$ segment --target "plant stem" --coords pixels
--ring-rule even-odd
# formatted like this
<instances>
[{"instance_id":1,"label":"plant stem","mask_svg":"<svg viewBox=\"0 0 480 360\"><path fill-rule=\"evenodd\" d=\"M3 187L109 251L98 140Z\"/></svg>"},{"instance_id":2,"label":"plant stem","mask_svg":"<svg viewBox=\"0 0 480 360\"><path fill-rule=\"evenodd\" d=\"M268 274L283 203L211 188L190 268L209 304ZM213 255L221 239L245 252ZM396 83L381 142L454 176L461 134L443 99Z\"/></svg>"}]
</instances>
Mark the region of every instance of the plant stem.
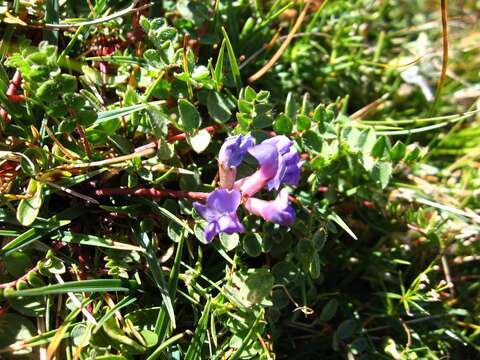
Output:
<instances>
[{"instance_id":1,"label":"plant stem","mask_svg":"<svg viewBox=\"0 0 480 360\"><path fill-rule=\"evenodd\" d=\"M186 198L196 200L203 200L208 197L209 193L203 192L199 192L181 191L164 189L146 188L135 188L120 187L116 188L111 188L99 189L94 192L98 196L123 195L127 195L142 196L160 198L164 197L181 198Z\"/></svg>"}]
</instances>

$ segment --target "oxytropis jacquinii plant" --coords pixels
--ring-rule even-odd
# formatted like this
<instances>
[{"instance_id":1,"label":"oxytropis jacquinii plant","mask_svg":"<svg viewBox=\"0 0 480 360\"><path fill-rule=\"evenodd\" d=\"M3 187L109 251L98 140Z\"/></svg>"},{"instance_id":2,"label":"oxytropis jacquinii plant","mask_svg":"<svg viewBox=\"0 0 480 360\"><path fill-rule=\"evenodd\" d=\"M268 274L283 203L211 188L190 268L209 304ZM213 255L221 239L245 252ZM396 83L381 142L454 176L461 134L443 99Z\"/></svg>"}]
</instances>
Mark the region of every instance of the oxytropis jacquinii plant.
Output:
<instances>
[{"instance_id":1,"label":"oxytropis jacquinii plant","mask_svg":"<svg viewBox=\"0 0 480 360\"><path fill-rule=\"evenodd\" d=\"M219 188L210 193L205 204L194 202L194 207L208 223L205 232L206 241L210 241L217 235L223 232L229 234L244 231L244 227L238 218L237 210L241 203L250 214L257 215L270 222L286 226L292 225L295 220L295 212L289 202L289 192L287 188L283 188L279 191L282 184L298 185L302 163L293 142L285 136L275 136L254 146L254 139L249 135L235 135L227 138L219 151L218 165L219 169ZM237 168L242 162L248 151L259 163L259 167L251 176L236 180ZM253 196L263 189L278 191L275 200L264 200Z\"/></svg>"}]
</instances>

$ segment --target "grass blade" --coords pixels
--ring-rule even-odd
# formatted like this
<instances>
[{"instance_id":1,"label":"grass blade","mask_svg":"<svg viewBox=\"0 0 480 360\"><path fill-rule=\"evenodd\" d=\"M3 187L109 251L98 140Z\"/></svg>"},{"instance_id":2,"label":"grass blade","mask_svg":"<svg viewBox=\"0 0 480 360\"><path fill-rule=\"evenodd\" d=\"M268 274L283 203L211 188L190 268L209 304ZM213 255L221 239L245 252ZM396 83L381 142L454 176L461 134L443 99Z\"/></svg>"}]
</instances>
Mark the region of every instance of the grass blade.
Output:
<instances>
[{"instance_id":1,"label":"grass blade","mask_svg":"<svg viewBox=\"0 0 480 360\"><path fill-rule=\"evenodd\" d=\"M158 260L155 255L152 245L151 241L148 236L147 233L141 230L137 227L134 231L134 233L141 246L145 249L145 255L150 271L155 282L160 291L163 300L172 325L174 329L176 325L174 312L173 305L171 299L164 276L159 264Z\"/></svg>"},{"instance_id":2,"label":"grass blade","mask_svg":"<svg viewBox=\"0 0 480 360\"><path fill-rule=\"evenodd\" d=\"M170 274L168 282L168 288L170 293L170 297L175 300L179 272L183 251L185 241L185 237L183 235L179 240L175 257ZM167 311L166 307L163 303L158 315L155 327L155 331L159 336L159 341L162 342L166 338L169 328L169 322L167 318Z\"/></svg>"},{"instance_id":3,"label":"grass blade","mask_svg":"<svg viewBox=\"0 0 480 360\"><path fill-rule=\"evenodd\" d=\"M119 250L144 252L143 248L133 245L125 243L115 241L111 239L99 237L97 236L78 233L73 233L69 231L65 231L59 230L56 234L52 235L52 239L57 240L63 242L84 245L99 247L108 248Z\"/></svg>"},{"instance_id":4,"label":"grass blade","mask_svg":"<svg viewBox=\"0 0 480 360\"><path fill-rule=\"evenodd\" d=\"M222 27L222 31L224 38L225 43L227 48L227 52L233 77L234 78L235 86L236 86L238 90L242 85L242 84L239 67L234 51L234 50L230 41L227 33L224 27Z\"/></svg>"},{"instance_id":5,"label":"grass blade","mask_svg":"<svg viewBox=\"0 0 480 360\"><path fill-rule=\"evenodd\" d=\"M63 226L67 225L74 219L82 215L87 209L75 205L49 218L45 227L41 229L37 228L31 228L4 246L0 251L0 256L5 256L14 252L26 246Z\"/></svg>"},{"instance_id":6,"label":"grass blade","mask_svg":"<svg viewBox=\"0 0 480 360\"><path fill-rule=\"evenodd\" d=\"M122 116L126 116L131 114L145 109L150 106L155 105L164 104L165 102L164 100L160 100L154 102L139 104L121 108L105 111L98 114L97 119L87 130L90 130L102 123L114 119L121 118Z\"/></svg>"},{"instance_id":7,"label":"grass blade","mask_svg":"<svg viewBox=\"0 0 480 360\"><path fill-rule=\"evenodd\" d=\"M224 57L226 40L224 39L222 42L218 55L218 56L214 71L214 78L217 84L217 90L220 91L220 87L223 81L223 71Z\"/></svg>"},{"instance_id":8,"label":"grass blade","mask_svg":"<svg viewBox=\"0 0 480 360\"><path fill-rule=\"evenodd\" d=\"M204 341L205 341L208 323L210 312L211 303L211 299L209 298L206 303L203 311L198 323L192 340L185 356L185 360L196 360L202 358L202 349Z\"/></svg>"},{"instance_id":9,"label":"grass blade","mask_svg":"<svg viewBox=\"0 0 480 360\"><path fill-rule=\"evenodd\" d=\"M114 315L115 312L137 301L137 298L133 297L129 296L131 297L126 297L124 298L114 306L105 313L103 317L99 320L93 331L94 333L98 331L109 318Z\"/></svg>"},{"instance_id":10,"label":"grass blade","mask_svg":"<svg viewBox=\"0 0 480 360\"><path fill-rule=\"evenodd\" d=\"M104 292L115 291L128 292L137 287L137 282L132 280L106 279L99 279L95 280L88 280L67 282L60 284L49 285L32 289L20 290L5 293L5 297L10 298L14 298L30 296L41 296L57 294L65 294L69 292Z\"/></svg>"}]
</instances>

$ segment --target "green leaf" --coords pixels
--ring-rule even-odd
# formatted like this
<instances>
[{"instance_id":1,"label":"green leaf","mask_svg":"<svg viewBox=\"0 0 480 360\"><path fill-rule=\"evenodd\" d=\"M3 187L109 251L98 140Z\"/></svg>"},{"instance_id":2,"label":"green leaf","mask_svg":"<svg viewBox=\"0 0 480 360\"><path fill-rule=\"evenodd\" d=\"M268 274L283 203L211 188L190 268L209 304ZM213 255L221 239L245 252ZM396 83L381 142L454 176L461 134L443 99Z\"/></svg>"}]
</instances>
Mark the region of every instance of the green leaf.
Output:
<instances>
[{"instance_id":1,"label":"green leaf","mask_svg":"<svg viewBox=\"0 0 480 360\"><path fill-rule=\"evenodd\" d=\"M297 104L293 96L292 92L289 92L285 103L285 109L284 111L287 116L294 121L296 119L297 111Z\"/></svg>"},{"instance_id":2,"label":"green leaf","mask_svg":"<svg viewBox=\"0 0 480 360\"><path fill-rule=\"evenodd\" d=\"M162 110L155 106L147 106L146 111L148 115L150 120L150 124L152 132L155 137L160 139L165 137L168 131L167 125L169 121L167 116Z\"/></svg>"},{"instance_id":3,"label":"green leaf","mask_svg":"<svg viewBox=\"0 0 480 360\"><path fill-rule=\"evenodd\" d=\"M377 139L371 151L372 156L380 158L383 157L388 145L387 144L386 138L382 136Z\"/></svg>"},{"instance_id":4,"label":"green leaf","mask_svg":"<svg viewBox=\"0 0 480 360\"><path fill-rule=\"evenodd\" d=\"M342 133L342 137L344 138L350 149L355 150L357 150L357 145L359 141L360 133L356 128L350 127L348 127L344 129Z\"/></svg>"},{"instance_id":5,"label":"green leaf","mask_svg":"<svg viewBox=\"0 0 480 360\"><path fill-rule=\"evenodd\" d=\"M226 122L230 119L232 114L230 109L231 107L228 102L227 98L223 95L217 92L212 91L208 93L207 100L207 105L208 111L211 117L218 121L222 122Z\"/></svg>"},{"instance_id":6,"label":"green leaf","mask_svg":"<svg viewBox=\"0 0 480 360\"><path fill-rule=\"evenodd\" d=\"M67 225L74 219L82 215L87 210L81 206L75 205L55 215L48 219L44 225L40 228L31 228L5 245L0 251L0 256L4 256L14 252L24 247L63 226Z\"/></svg>"},{"instance_id":7,"label":"green leaf","mask_svg":"<svg viewBox=\"0 0 480 360\"><path fill-rule=\"evenodd\" d=\"M297 115L296 126L297 130L299 131L303 131L308 130L311 126L311 122L310 118L304 115L299 115L298 117Z\"/></svg>"},{"instance_id":8,"label":"green leaf","mask_svg":"<svg viewBox=\"0 0 480 360\"><path fill-rule=\"evenodd\" d=\"M124 298L107 311L98 322L94 329L93 330L94 333L98 331L109 318L113 316L116 312L125 307L137 301L137 298L129 296Z\"/></svg>"},{"instance_id":9,"label":"green leaf","mask_svg":"<svg viewBox=\"0 0 480 360\"><path fill-rule=\"evenodd\" d=\"M351 236L354 240L358 240L357 236L353 233L353 232L343 220L340 216L335 213L332 213L328 215L328 218L336 223Z\"/></svg>"},{"instance_id":10,"label":"green leaf","mask_svg":"<svg viewBox=\"0 0 480 360\"><path fill-rule=\"evenodd\" d=\"M234 80L235 86L236 86L238 90L242 85L240 72L239 68L234 51L234 50L230 41L227 33L224 27L221 28L224 38L226 42L227 52L229 60L230 66Z\"/></svg>"},{"instance_id":11,"label":"green leaf","mask_svg":"<svg viewBox=\"0 0 480 360\"><path fill-rule=\"evenodd\" d=\"M322 150L322 140L319 135L315 132L311 130L308 130L303 133L302 138L304 146L308 149L315 152L321 152Z\"/></svg>"},{"instance_id":12,"label":"green leaf","mask_svg":"<svg viewBox=\"0 0 480 360\"><path fill-rule=\"evenodd\" d=\"M375 181L379 182L382 189L386 188L389 182L392 172L392 167L391 163L387 162L380 161L375 164L372 170L372 177Z\"/></svg>"},{"instance_id":13,"label":"green leaf","mask_svg":"<svg viewBox=\"0 0 480 360\"><path fill-rule=\"evenodd\" d=\"M128 281L126 280L108 279L99 279L95 280L87 280L67 282L60 284L54 284L32 289L12 291L4 294L6 298L14 298L30 296L41 296L57 294L64 294L70 292L106 292L119 291L128 292L137 287L137 282L132 280Z\"/></svg>"},{"instance_id":14,"label":"green leaf","mask_svg":"<svg viewBox=\"0 0 480 360\"><path fill-rule=\"evenodd\" d=\"M188 0L179 0L177 3L177 9L183 18L192 22L199 26L209 19L209 11L205 4L201 2L194 1Z\"/></svg>"},{"instance_id":15,"label":"green leaf","mask_svg":"<svg viewBox=\"0 0 480 360\"><path fill-rule=\"evenodd\" d=\"M31 321L24 317L13 313L5 313L0 318L0 329L2 329L0 339L0 348L4 349L5 348L15 343L20 342L31 339L36 333L35 327ZM20 350L13 351L11 354L14 355L19 355L31 353L32 349L27 347Z\"/></svg>"},{"instance_id":16,"label":"green leaf","mask_svg":"<svg viewBox=\"0 0 480 360\"><path fill-rule=\"evenodd\" d=\"M320 125L327 121L327 112L324 105L322 103L315 108L313 115L313 118L312 118L314 122Z\"/></svg>"},{"instance_id":17,"label":"green leaf","mask_svg":"<svg viewBox=\"0 0 480 360\"><path fill-rule=\"evenodd\" d=\"M88 129L92 129L92 127L96 126L111 120L117 119L145 109L151 106L163 104L166 102L162 100L153 102L138 104L122 108L118 108L98 113L97 119L92 126Z\"/></svg>"},{"instance_id":18,"label":"green leaf","mask_svg":"<svg viewBox=\"0 0 480 360\"><path fill-rule=\"evenodd\" d=\"M62 95L66 93L72 93L76 91L77 87L77 80L75 76L68 74L62 74L56 78L55 81L57 88L58 86L58 91L59 95Z\"/></svg>"},{"instance_id":19,"label":"green leaf","mask_svg":"<svg viewBox=\"0 0 480 360\"><path fill-rule=\"evenodd\" d=\"M202 358L202 350L203 346L206 336L211 304L211 300L212 299L208 298L201 316L196 327L194 335L191 341L185 356L185 360L196 360Z\"/></svg>"},{"instance_id":20,"label":"green leaf","mask_svg":"<svg viewBox=\"0 0 480 360\"><path fill-rule=\"evenodd\" d=\"M137 246L133 245L112 240L113 239L99 237L97 236L78 233L67 231L60 230L53 234L51 239L57 240L62 242L92 246L105 248L109 248L118 250L131 251L143 251L143 249Z\"/></svg>"},{"instance_id":21,"label":"green leaf","mask_svg":"<svg viewBox=\"0 0 480 360\"><path fill-rule=\"evenodd\" d=\"M173 305L164 275L160 267L159 261L156 256L150 239L145 231L141 230L141 226L136 226L134 232L135 235L140 244L145 250L145 256L152 276L159 290L165 305L172 324L173 328L175 328L175 315ZM145 224L142 221L141 225Z\"/></svg>"},{"instance_id":22,"label":"green leaf","mask_svg":"<svg viewBox=\"0 0 480 360\"><path fill-rule=\"evenodd\" d=\"M320 314L319 319L324 322L328 322L330 320L334 317L338 307L338 303L336 299L331 299L323 308Z\"/></svg>"},{"instance_id":23,"label":"green leaf","mask_svg":"<svg viewBox=\"0 0 480 360\"><path fill-rule=\"evenodd\" d=\"M355 320L350 319L342 322L339 326L336 331L336 335L337 335L339 339L344 340L350 338L354 333L356 328L356 324Z\"/></svg>"},{"instance_id":24,"label":"green leaf","mask_svg":"<svg viewBox=\"0 0 480 360\"><path fill-rule=\"evenodd\" d=\"M393 147L391 149L389 153L390 157L390 158L393 162L397 162L401 160L405 157L406 153L406 145L402 142L401 141L397 141Z\"/></svg>"},{"instance_id":25,"label":"green leaf","mask_svg":"<svg viewBox=\"0 0 480 360\"><path fill-rule=\"evenodd\" d=\"M89 337L89 330L87 325L85 324L76 324L72 329L70 333L70 335L72 339L73 345L78 346L84 342L84 337L87 336ZM89 340L85 341L88 342L88 341Z\"/></svg>"},{"instance_id":26,"label":"green leaf","mask_svg":"<svg viewBox=\"0 0 480 360\"><path fill-rule=\"evenodd\" d=\"M103 329L105 333L112 339L117 342L124 344L132 348L141 353L145 351L146 349L128 336L125 333L118 325L114 317L110 317L103 325ZM119 348L117 344L113 344L114 348Z\"/></svg>"},{"instance_id":27,"label":"green leaf","mask_svg":"<svg viewBox=\"0 0 480 360\"><path fill-rule=\"evenodd\" d=\"M29 182L27 191L27 195L32 196L29 198L21 200L17 208L17 218L20 223L24 226L28 226L34 222L40 210L42 204L43 196L43 188L42 184L35 179L31 178Z\"/></svg>"},{"instance_id":28,"label":"green leaf","mask_svg":"<svg viewBox=\"0 0 480 360\"><path fill-rule=\"evenodd\" d=\"M225 286L225 291L234 298L238 305L247 308L249 308L257 304L263 306L271 306L272 304L270 297L274 279L268 269L261 268L263 269L251 269L239 271L234 273L229 284Z\"/></svg>"},{"instance_id":29,"label":"green leaf","mask_svg":"<svg viewBox=\"0 0 480 360\"><path fill-rule=\"evenodd\" d=\"M231 234L221 233L219 236L220 241L222 245L227 252L232 250L236 248L238 246L239 242L239 235L236 233Z\"/></svg>"},{"instance_id":30,"label":"green leaf","mask_svg":"<svg viewBox=\"0 0 480 360\"><path fill-rule=\"evenodd\" d=\"M220 90L221 86L223 83L223 71L224 57L226 41L225 38L222 42L218 55L218 56L214 71L214 79L217 84L217 90Z\"/></svg>"},{"instance_id":31,"label":"green leaf","mask_svg":"<svg viewBox=\"0 0 480 360\"><path fill-rule=\"evenodd\" d=\"M311 257L309 265L309 272L312 279L317 279L320 277L321 273L321 264L320 259L317 252L314 252Z\"/></svg>"},{"instance_id":32,"label":"green leaf","mask_svg":"<svg viewBox=\"0 0 480 360\"><path fill-rule=\"evenodd\" d=\"M247 233L243 238L243 248L246 253L250 256L252 257L256 257L260 255L262 251L262 247L261 246L262 240L260 235L256 233Z\"/></svg>"},{"instance_id":33,"label":"green leaf","mask_svg":"<svg viewBox=\"0 0 480 360\"><path fill-rule=\"evenodd\" d=\"M188 100L184 99L180 99L178 102L178 108L180 116L180 123L182 126L184 131L188 133L192 133L196 131L200 127L201 123L201 119L200 115L194 105L189 102Z\"/></svg>"},{"instance_id":34,"label":"green leaf","mask_svg":"<svg viewBox=\"0 0 480 360\"><path fill-rule=\"evenodd\" d=\"M293 124L291 119L288 115L282 114L281 114L275 121L273 128L275 132L286 135L291 133L293 129Z\"/></svg>"},{"instance_id":35,"label":"green leaf","mask_svg":"<svg viewBox=\"0 0 480 360\"><path fill-rule=\"evenodd\" d=\"M356 145L362 152L363 153L370 154L374 146L376 141L376 137L375 130L372 128L368 129L366 129L361 132L358 138L358 141Z\"/></svg>"},{"instance_id":36,"label":"green leaf","mask_svg":"<svg viewBox=\"0 0 480 360\"><path fill-rule=\"evenodd\" d=\"M30 258L26 253L22 251L18 251L9 255L5 257L4 261L4 265L8 273L14 277L18 278L24 274L28 269L32 267L32 262Z\"/></svg>"},{"instance_id":37,"label":"green leaf","mask_svg":"<svg viewBox=\"0 0 480 360\"><path fill-rule=\"evenodd\" d=\"M206 150L211 141L211 136L209 132L204 129L203 129L199 131L199 132L192 136L188 136L187 139L193 150L197 153L201 153Z\"/></svg>"},{"instance_id":38,"label":"green leaf","mask_svg":"<svg viewBox=\"0 0 480 360\"><path fill-rule=\"evenodd\" d=\"M46 304L46 300L44 296L35 296L31 297L21 297L17 298L13 301L11 303L12 308L19 313L26 316L33 317L43 316L47 308Z\"/></svg>"}]
</instances>

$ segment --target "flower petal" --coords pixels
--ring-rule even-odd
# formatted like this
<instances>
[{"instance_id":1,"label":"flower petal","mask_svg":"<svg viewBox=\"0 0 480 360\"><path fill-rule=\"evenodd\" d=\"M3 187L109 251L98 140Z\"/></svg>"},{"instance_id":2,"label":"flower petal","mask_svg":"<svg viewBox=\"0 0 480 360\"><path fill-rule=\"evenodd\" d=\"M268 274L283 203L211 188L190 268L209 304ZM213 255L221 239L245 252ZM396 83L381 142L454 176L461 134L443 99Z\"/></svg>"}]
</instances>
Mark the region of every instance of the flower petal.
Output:
<instances>
[{"instance_id":1,"label":"flower petal","mask_svg":"<svg viewBox=\"0 0 480 360\"><path fill-rule=\"evenodd\" d=\"M236 212L241 200L241 195L238 190L218 189L212 192L211 192L207 199L207 207L212 209L214 211L220 216L221 214L232 213Z\"/></svg>"},{"instance_id":2,"label":"flower petal","mask_svg":"<svg viewBox=\"0 0 480 360\"><path fill-rule=\"evenodd\" d=\"M245 205L246 209L252 214L260 216L266 220L275 223L286 226L292 225L295 221L296 218L294 209L289 205L288 190L286 189L282 189L277 197L274 201L266 201L261 199L253 198L248 199Z\"/></svg>"},{"instance_id":3,"label":"flower petal","mask_svg":"<svg viewBox=\"0 0 480 360\"><path fill-rule=\"evenodd\" d=\"M194 207L197 211L203 218L209 222L214 221L218 216L216 212L212 209L205 205L198 202L194 202L193 205Z\"/></svg>"},{"instance_id":4,"label":"flower petal","mask_svg":"<svg viewBox=\"0 0 480 360\"><path fill-rule=\"evenodd\" d=\"M274 177L278 169L278 165L279 159L278 152L276 148L273 144L266 144L262 143L253 147L248 150L250 154L256 158L260 165L260 170L265 177L272 178Z\"/></svg>"},{"instance_id":5,"label":"flower petal","mask_svg":"<svg viewBox=\"0 0 480 360\"><path fill-rule=\"evenodd\" d=\"M217 223L220 231L223 232L230 234L237 232L242 232L244 231L244 227L240 222L236 214L228 214L230 215L225 215L219 218Z\"/></svg>"},{"instance_id":6,"label":"flower petal","mask_svg":"<svg viewBox=\"0 0 480 360\"><path fill-rule=\"evenodd\" d=\"M219 152L219 163L227 168L239 166L243 159L248 149L252 147L254 143L253 139L250 134L245 135L240 135L228 137L225 141L221 148Z\"/></svg>"},{"instance_id":7,"label":"flower petal","mask_svg":"<svg viewBox=\"0 0 480 360\"><path fill-rule=\"evenodd\" d=\"M209 242L220 232L218 228L218 226L216 222L210 222L205 229L204 233L205 239Z\"/></svg>"}]
</instances>

